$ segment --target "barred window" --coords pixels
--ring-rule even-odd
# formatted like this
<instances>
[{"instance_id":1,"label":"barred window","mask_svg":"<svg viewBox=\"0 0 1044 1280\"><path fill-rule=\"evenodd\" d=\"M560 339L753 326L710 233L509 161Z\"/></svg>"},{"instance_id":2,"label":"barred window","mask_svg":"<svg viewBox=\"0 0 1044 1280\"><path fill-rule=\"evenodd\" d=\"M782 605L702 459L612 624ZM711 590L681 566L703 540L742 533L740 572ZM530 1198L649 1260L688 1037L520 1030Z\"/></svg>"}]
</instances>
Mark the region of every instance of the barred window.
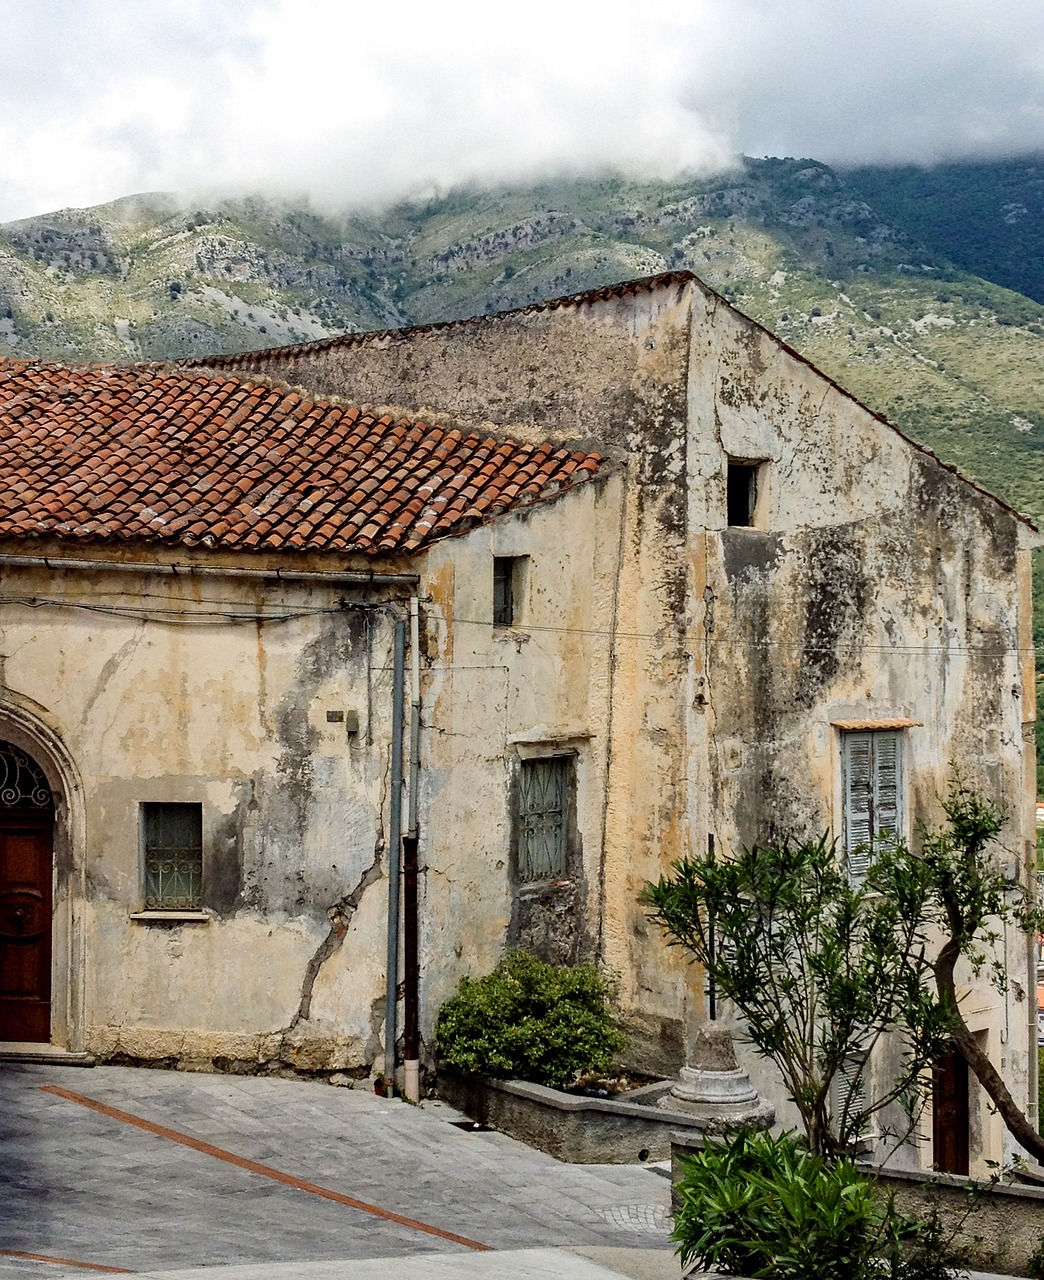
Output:
<instances>
[{"instance_id":1,"label":"barred window","mask_svg":"<svg viewBox=\"0 0 1044 1280\"><path fill-rule=\"evenodd\" d=\"M202 906L202 806L197 803L145 803L141 805L144 877L144 905L146 910L199 910Z\"/></svg>"},{"instance_id":2,"label":"barred window","mask_svg":"<svg viewBox=\"0 0 1044 1280\"><path fill-rule=\"evenodd\" d=\"M520 765L518 799L518 855L519 877L525 883L564 876L568 870L570 802L573 761L571 755L523 760Z\"/></svg>"}]
</instances>

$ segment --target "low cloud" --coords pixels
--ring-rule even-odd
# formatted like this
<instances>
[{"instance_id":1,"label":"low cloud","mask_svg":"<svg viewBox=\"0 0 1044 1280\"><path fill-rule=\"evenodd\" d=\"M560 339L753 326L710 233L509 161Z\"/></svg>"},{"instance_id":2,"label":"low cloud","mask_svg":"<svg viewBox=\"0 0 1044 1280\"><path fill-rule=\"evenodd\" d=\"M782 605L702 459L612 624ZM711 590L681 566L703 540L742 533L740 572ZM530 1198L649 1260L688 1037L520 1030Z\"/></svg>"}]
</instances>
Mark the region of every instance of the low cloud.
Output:
<instances>
[{"instance_id":1,"label":"low cloud","mask_svg":"<svg viewBox=\"0 0 1044 1280\"><path fill-rule=\"evenodd\" d=\"M39 0L32 6L7 5L0 65L0 220L145 190L257 190L306 195L327 203L370 202L467 180L486 181L613 166L659 176L724 168L740 153L806 155L837 163L940 159L1044 150L1044 7L1036 0L1009 0L1003 9L970 0L880 0L874 7L848 0L652 0L646 5L535 0L523 10L450 0L440 6L400 0L379 6L341 0L166 0L162 7L134 0Z\"/></svg>"}]
</instances>

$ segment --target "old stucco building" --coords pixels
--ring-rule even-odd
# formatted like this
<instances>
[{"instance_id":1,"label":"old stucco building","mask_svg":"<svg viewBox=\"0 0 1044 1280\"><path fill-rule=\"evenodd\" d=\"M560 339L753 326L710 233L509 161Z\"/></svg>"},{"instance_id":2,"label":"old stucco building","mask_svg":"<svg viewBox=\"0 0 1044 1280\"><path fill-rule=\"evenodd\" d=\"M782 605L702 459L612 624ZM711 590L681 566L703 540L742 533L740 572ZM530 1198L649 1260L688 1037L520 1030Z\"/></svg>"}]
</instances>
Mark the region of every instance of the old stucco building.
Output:
<instances>
[{"instance_id":1,"label":"old stucco building","mask_svg":"<svg viewBox=\"0 0 1044 1280\"><path fill-rule=\"evenodd\" d=\"M37 980L38 995L6 1003L6 1035L111 1057L364 1071L384 1060L394 686L419 703L418 750L405 730L403 831L416 824L420 855L421 1035L462 974L486 971L509 943L564 961L595 956L618 973L635 1066L675 1071L705 1007L697 976L647 922L637 900L642 885L712 836L721 850L779 833L831 831L853 848L873 829L933 821L953 761L1007 811L1006 854L1031 874L1034 698L1029 587L1032 526L885 423L691 276L679 273L482 319L199 362L194 368L56 368L11 361L0 365L0 632L3 762L24 776L0 834L9 870L38 865L39 899L19 898L22 930L53 891L53 925L7 985ZM1035 1104L1032 948L1009 939L1009 993L971 989L964 1008L1022 1103ZM1000 1125L966 1088L972 1158L1001 1155Z\"/></svg>"}]
</instances>

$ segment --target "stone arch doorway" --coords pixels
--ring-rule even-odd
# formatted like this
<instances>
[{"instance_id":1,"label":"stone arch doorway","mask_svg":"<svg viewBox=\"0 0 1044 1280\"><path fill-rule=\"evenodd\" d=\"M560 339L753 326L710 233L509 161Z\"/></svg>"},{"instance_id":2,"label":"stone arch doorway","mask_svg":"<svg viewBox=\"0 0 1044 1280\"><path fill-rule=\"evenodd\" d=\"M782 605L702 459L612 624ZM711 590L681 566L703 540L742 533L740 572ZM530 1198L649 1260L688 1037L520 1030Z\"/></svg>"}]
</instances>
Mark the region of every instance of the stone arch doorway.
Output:
<instances>
[{"instance_id":1,"label":"stone arch doorway","mask_svg":"<svg viewBox=\"0 0 1044 1280\"><path fill-rule=\"evenodd\" d=\"M43 769L27 751L9 741L0 738L0 1042L50 1042L52 1013L52 942L55 799Z\"/></svg>"}]
</instances>

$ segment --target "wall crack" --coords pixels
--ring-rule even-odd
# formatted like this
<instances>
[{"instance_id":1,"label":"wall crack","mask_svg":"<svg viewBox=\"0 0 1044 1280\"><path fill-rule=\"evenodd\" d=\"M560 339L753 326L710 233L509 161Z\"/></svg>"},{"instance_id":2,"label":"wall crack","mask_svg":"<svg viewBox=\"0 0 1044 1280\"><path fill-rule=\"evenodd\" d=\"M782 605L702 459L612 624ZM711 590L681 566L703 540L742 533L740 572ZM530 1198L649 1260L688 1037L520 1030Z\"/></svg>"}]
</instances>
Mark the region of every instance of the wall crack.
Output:
<instances>
[{"instance_id":1,"label":"wall crack","mask_svg":"<svg viewBox=\"0 0 1044 1280\"><path fill-rule=\"evenodd\" d=\"M287 1039L300 1024L309 1020L314 987L322 968L341 948L354 915L360 904L365 891L382 876L382 849L378 845L373 862L366 869L353 889L329 909L330 928L326 936L312 956L306 968L303 980L299 1005L287 1029L283 1032L280 1054L283 1058Z\"/></svg>"},{"instance_id":2,"label":"wall crack","mask_svg":"<svg viewBox=\"0 0 1044 1280\"><path fill-rule=\"evenodd\" d=\"M376 835L373 859L350 892L333 904L327 912L330 926L326 936L311 957L303 977L299 1005L290 1023L281 1035L279 1058L285 1062L292 1049L288 1041L299 1025L309 1021L315 984L323 967L341 949L352 920L368 888L382 878L386 839L383 822L384 802L387 793L388 779L385 774L378 810Z\"/></svg>"}]
</instances>

